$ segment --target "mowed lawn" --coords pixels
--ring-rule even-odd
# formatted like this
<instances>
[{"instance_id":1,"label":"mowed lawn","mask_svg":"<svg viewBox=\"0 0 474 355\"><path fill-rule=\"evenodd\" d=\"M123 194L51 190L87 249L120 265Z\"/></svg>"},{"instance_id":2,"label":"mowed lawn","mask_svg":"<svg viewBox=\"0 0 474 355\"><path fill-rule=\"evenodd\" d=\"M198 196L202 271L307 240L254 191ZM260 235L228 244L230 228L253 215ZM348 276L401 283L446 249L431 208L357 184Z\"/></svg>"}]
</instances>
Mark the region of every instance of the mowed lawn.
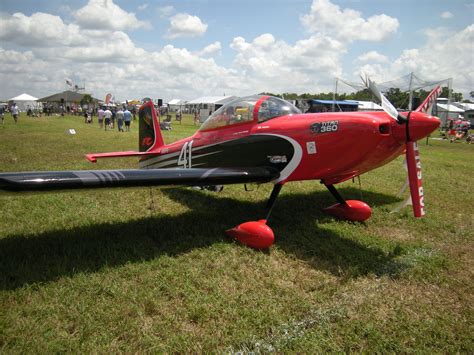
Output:
<instances>
[{"instance_id":1,"label":"mowed lawn","mask_svg":"<svg viewBox=\"0 0 474 355\"><path fill-rule=\"evenodd\" d=\"M253 186L247 193L242 185L228 186L219 194L190 188L138 188L13 195L0 194L0 353L101 352L299 352L310 353L326 351L474 353L474 312L474 217L474 146L430 139L430 145L420 144L427 209L427 218L413 219L410 207L399 213L390 213L402 200L395 196L406 178L401 158L361 177L361 185L349 181L340 185L340 191L347 198L364 200L373 207L373 216L365 223L353 223L337 220L324 214L320 209L333 203L333 198L317 181L286 184L274 209L270 224L276 234L276 244L267 252L256 251L238 244L225 235L224 231L244 221L261 219L271 185ZM134 122L131 133L105 132L95 125L86 125L80 117L21 118L16 126L8 113L6 123L0 127L0 171L137 168L136 159L103 160L91 165L84 157L86 153L138 149L138 125ZM173 131L163 133L167 143L192 134L196 128L188 116L182 126L173 120ZM69 128L75 128L77 135L66 134Z\"/></svg>"}]
</instances>

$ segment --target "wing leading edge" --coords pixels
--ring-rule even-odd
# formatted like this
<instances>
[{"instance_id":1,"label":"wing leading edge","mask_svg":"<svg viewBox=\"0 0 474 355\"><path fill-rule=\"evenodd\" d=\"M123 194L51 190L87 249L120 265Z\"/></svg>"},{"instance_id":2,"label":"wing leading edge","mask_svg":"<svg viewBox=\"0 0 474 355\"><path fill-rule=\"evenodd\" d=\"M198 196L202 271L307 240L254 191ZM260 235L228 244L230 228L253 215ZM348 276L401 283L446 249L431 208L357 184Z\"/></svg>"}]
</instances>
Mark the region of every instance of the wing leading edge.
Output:
<instances>
[{"instance_id":1,"label":"wing leading edge","mask_svg":"<svg viewBox=\"0 0 474 355\"><path fill-rule=\"evenodd\" d=\"M176 185L195 186L218 185L244 183L262 183L269 182L278 178L279 174L278 170L268 167L248 167L244 168L198 168L182 169L178 168L168 169L115 170L90 170L66 171L20 172L0 173L0 190L17 192L24 191L44 191L70 189L117 187L150 186Z\"/></svg>"}]
</instances>

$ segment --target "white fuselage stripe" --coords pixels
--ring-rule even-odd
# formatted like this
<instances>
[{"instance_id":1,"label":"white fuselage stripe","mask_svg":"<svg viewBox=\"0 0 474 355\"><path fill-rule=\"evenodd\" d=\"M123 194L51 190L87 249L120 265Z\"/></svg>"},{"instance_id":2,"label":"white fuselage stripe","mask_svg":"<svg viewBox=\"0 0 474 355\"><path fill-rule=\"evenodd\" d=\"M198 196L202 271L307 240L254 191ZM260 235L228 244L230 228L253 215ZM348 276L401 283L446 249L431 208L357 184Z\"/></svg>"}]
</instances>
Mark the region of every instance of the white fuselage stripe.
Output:
<instances>
[{"instance_id":1,"label":"white fuselage stripe","mask_svg":"<svg viewBox=\"0 0 474 355\"><path fill-rule=\"evenodd\" d=\"M294 153L292 158L290 161L280 173L280 177L272 182L276 184L287 179L296 169L299 165L302 159L303 151L300 144L294 139L287 136L277 134L266 133L262 134L255 134L258 135L262 135L279 137L284 139L291 143L294 149Z\"/></svg>"}]
</instances>

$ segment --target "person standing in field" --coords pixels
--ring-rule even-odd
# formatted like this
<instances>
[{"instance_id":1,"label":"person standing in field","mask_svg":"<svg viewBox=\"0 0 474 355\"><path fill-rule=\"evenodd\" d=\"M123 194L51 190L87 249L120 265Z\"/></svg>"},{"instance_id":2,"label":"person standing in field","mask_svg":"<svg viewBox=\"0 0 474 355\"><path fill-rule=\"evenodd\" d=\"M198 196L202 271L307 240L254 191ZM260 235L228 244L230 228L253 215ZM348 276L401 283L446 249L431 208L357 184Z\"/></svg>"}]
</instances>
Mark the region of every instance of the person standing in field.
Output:
<instances>
[{"instance_id":1,"label":"person standing in field","mask_svg":"<svg viewBox=\"0 0 474 355\"><path fill-rule=\"evenodd\" d=\"M115 127L116 114L117 110L115 106L111 111L112 114L111 119L111 129L114 129Z\"/></svg>"},{"instance_id":2,"label":"person standing in field","mask_svg":"<svg viewBox=\"0 0 474 355\"><path fill-rule=\"evenodd\" d=\"M105 124L105 131L106 129L111 127L111 123L112 113L108 107L104 112Z\"/></svg>"},{"instance_id":3,"label":"person standing in field","mask_svg":"<svg viewBox=\"0 0 474 355\"><path fill-rule=\"evenodd\" d=\"M5 108L4 106L0 106L0 118L3 126L4 122L4 116Z\"/></svg>"},{"instance_id":4,"label":"person standing in field","mask_svg":"<svg viewBox=\"0 0 474 355\"><path fill-rule=\"evenodd\" d=\"M120 109L116 112L116 117L118 130L119 132L123 132L124 114L124 110L123 112L122 108L118 108Z\"/></svg>"},{"instance_id":5,"label":"person standing in field","mask_svg":"<svg viewBox=\"0 0 474 355\"><path fill-rule=\"evenodd\" d=\"M15 102L11 108L11 113L13 118L15 122L15 125L18 121L19 111L18 107L16 103Z\"/></svg>"},{"instance_id":6,"label":"person standing in field","mask_svg":"<svg viewBox=\"0 0 474 355\"><path fill-rule=\"evenodd\" d=\"M126 108L124 112L125 129L128 133L130 130L130 124L132 117L132 115L130 111Z\"/></svg>"},{"instance_id":7,"label":"person standing in field","mask_svg":"<svg viewBox=\"0 0 474 355\"><path fill-rule=\"evenodd\" d=\"M101 106L97 112L98 116L98 120L99 126L102 130L103 125L104 115L104 111L102 107Z\"/></svg>"}]
</instances>

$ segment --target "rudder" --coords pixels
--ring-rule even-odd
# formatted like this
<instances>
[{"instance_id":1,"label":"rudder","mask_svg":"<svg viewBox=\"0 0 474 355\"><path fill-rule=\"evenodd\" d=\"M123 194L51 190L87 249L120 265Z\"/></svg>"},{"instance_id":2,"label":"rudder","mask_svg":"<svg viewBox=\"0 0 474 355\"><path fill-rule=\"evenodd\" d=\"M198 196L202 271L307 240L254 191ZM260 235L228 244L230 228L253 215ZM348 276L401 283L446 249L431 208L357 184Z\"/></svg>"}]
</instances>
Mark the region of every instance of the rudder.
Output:
<instances>
[{"instance_id":1,"label":"rudder","mask_svg":"<svg viewBox=\"0 0 474 355\"><path fill-rule=\"evenodd\" d=\"M439 85L434 88L421 104L417 107L415 111L419 112L423 112L427 114L432 114L432 110L433 108L436 104L436 100L440 95L442 91L440 85Z\"/></svg>"},{"instance_id":2,"label":"rudder","mask_svg":"<svg viewBox=\"0 0 474 355\"><path fill-rule=\"evenodd\" d=\"M146 102L140 107L139 112L139 151L144 152L156 149L164 145L164 141L162 136L158 119L154 106L153 102L151 100Z\"/></svg>"}]
</instances>

